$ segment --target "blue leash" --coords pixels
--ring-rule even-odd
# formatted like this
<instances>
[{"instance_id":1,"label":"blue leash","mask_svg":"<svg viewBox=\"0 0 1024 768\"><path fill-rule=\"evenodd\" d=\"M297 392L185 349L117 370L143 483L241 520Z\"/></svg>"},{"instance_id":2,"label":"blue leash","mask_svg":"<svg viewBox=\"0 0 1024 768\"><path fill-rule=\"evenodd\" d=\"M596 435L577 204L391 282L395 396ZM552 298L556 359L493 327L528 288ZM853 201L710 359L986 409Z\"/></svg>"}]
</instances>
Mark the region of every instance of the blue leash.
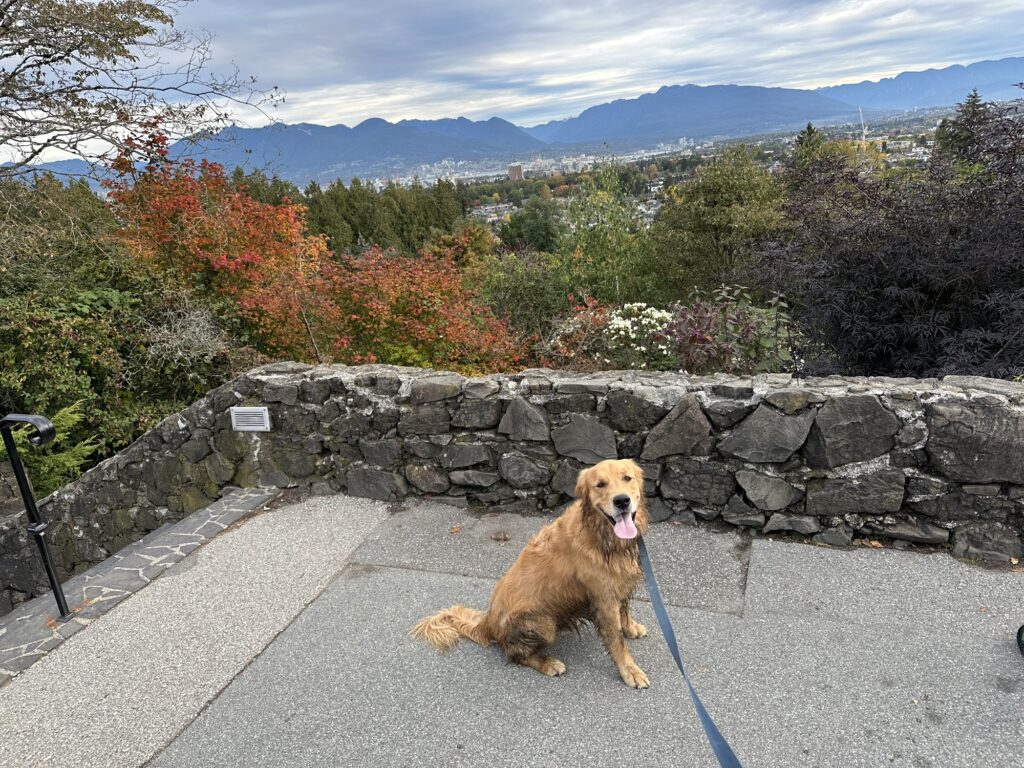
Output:
<instances>
[{"instance_id":1,"label":"blue leash","mask_svg":"<svg viewBox=\"0 0 1024 768\"><path fill-rule=\"evenodd\" d=\"M642 536L637 536L640 563L653 607L662 632L671 654L689 689L690 696L713 751L722 768L742 768L741 764L704 707L685 670L678 647L676 637L656 583L652 565Z\"/></svg>"}]
</instances>

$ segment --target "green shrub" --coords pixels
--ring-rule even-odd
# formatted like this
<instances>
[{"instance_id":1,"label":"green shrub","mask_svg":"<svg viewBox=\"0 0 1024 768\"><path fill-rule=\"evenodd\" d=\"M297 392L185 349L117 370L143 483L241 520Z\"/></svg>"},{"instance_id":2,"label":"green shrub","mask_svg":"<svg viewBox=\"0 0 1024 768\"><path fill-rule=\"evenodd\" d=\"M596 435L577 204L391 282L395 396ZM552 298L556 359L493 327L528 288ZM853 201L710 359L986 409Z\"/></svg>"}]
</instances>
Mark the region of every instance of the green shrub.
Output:
<instances>
[{"instance_id":1,"label":"green shrub","mask_svg":"<svg viewBox=\"0 0 1024 768\"><path fill-rule=\"evenodd\" d=\"M118 400L118 384L124 363L114 345L119 329L104 316L84 316L43 306L27 297L0 299L0 410L33 413L49 416L73 403L78 403L85 420L92 421L102 418L112 403Z\"/></svg>"},{"instance_id":2,"label":"green shrub","mask_svg":"<svg viewBox=\"0 0 1024 768\"><path fill-rule=\"evenodd\" d=\"M0 188L8 207L0 223L3 248L0 252L0 412L37 413L51 418L76 403L77 421L65 423L64 445L92 444L91 458L103 458L123 447L161 418L184 407L249 362L250 354L227 336L209 308L183 306L182 297L167 290L159 276L110 239L117 225L105 203L83 183L64 184L46 175L29 184L6 182Z\"/></svg>"},{"instance_id":3,"label":"green shrub","mask_svg":"<svg viewBox=\"0 0 1024 768\"><path fill-rule=\"evenodd\" d=\"M79 402L55 412L51 420L56 430L56 436L53 442L43 447L34 447L28 438L35 431L27 426L12 428L12 435L36 496L42 498L79 476L97 447L95 440L88 438L75 442L70 436L76 433L84 418ZM0 461L9 458L2 443L0 443Z\"/></svg>"},{"instance_id":4,"label":"green shrub","mask_svg":"<svg viewBox=\"0 0 1024 768\"><path fill-rule=\"evenodd\" d=\"M524 251L488 255L479 259L467 269L467 278L471 284L478 286L480 298L499 315L507 318L512 328L524 336L543 338L550 333L557 318L570 310L569 294L574 290L571 267L561 255L541 252Z\"/></svg>"}]
</instances>

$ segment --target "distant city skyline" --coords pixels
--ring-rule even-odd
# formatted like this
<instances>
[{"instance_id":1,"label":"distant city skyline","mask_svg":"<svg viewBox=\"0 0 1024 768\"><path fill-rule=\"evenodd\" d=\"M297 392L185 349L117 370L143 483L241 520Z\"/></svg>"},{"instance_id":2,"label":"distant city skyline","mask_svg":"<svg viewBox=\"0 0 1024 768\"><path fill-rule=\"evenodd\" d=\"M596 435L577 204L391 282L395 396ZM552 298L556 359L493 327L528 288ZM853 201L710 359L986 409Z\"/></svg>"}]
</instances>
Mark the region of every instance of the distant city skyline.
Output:
<instances>
[{"instance_id":1,"label":"distant city skyline","mask_svg":"<svg viewBox=\"0 0 1024 768\"><path fill-rule=\"evenodd\" d=\"M212 32L215 69L237 65L243 75L255 75L263 86L280 86L288 99L274 111L274 118L291 123L356 124L371 116L392 120L465 116L475 120L499 116L524 126L571 116L594 104L617 98L631 98L673 84L735 84L807 88L879 79L900 73L1023 54L1024 4L1017 0L991 0L980 6L947 0L914 1L878 0L771 0L675 3L670 9L660 0L517 1L473 0L427 3L416 0L382 0L333 3L322 0L295 0L286 6L267 0L194 0L179 14L179 26ZM257 116L238 114L251 125L261 123Z\"/></svg>"}]
</instances>

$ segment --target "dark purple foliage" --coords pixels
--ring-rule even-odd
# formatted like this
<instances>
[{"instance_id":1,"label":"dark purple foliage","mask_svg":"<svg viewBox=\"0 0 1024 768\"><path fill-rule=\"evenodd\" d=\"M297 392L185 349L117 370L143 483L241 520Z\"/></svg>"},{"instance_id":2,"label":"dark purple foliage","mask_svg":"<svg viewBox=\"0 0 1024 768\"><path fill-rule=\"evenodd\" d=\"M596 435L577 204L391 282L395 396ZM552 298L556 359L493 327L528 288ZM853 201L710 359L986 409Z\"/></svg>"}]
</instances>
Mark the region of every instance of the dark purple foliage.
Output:
<instances>
[{"instance_id":1,"label":"dark purple foliage","mask_svg":"<svg viewBox=\"0 0 1024 768\"><path fill-rule=\"evenodd\" d=\"M785 293L812 348L803 353L809 359L821 351L831 371L859 374L930 376L958 373L1011 378L1024 374L1024 100L1003 106L977 104L969 99L942 131L932 161L923 169L867 173L827 154L795 164L789 173L791 192L789 212L794 224L788 239L763 248L759 275L762 286Z\"/></svg>"}]
</instances>

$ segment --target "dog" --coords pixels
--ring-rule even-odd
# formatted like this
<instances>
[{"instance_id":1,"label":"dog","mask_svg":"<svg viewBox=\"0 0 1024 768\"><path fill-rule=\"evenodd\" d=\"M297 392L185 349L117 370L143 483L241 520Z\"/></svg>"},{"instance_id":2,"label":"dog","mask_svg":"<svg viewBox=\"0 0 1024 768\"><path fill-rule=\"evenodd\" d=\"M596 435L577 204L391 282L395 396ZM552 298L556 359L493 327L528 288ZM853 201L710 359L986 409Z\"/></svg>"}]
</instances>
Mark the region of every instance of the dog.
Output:
<instances>
[{"instance_id":1,"label":"dog","mask_svg":"<svg viewBox=\"0 0 1024 768\"><path fill-rule=\"evenodd\" d=\"M565 664L545 653L560 630L576 629L583 620L593 622L624 683L635 689L647 688L650 680L633 659L624 639L644 638L648 630L631 617L628 600L642 578L635 538L648 528L642 469L631 460L608 460L580 471L577 479L576 500L555 520L533 536L512 566L494 587L486 613L457 604L419 622L410 632L438 650L449 651L464 637L483 646L497 644L511 662L532 668L550 677L565 673Z\"/></svg>"}]
</instances>

